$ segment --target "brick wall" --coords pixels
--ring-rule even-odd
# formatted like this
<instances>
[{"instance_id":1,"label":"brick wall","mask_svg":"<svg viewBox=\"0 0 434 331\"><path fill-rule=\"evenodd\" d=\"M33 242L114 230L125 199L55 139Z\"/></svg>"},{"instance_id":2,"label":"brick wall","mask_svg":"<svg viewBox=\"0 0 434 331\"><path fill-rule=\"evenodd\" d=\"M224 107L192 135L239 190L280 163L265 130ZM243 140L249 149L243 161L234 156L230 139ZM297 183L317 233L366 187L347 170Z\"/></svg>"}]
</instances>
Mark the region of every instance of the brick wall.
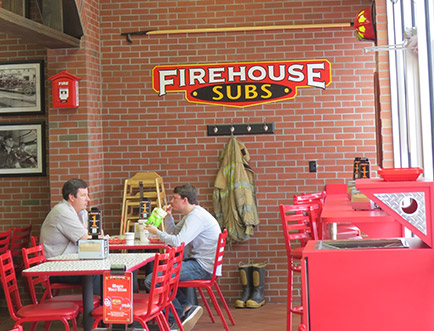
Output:
<instances>
[{"instance_id":1,"label":"brick wall","mask_svg":"<svg viewBox=\"0 0 434 331\"><path fill-rule=\"evenodd\" d=\"M79 109L53 109L50 99L50 110L49 115L50 157L49 161L52 205L59 201L61 188L64 182L70 178L79 177L85 180L89 185L93 205L101 207L103 197L102 186L104 173L103 168L102 115L101 98L99 33L98 0L82 2L77 0L77 4L83 24L84 36L81 40L81 45L80 49L47 50L47 63L49 77L61 71L66 70L82 79L79 83ZM48 89L51 96L51 84Z\"/></svg>"},{"instance_id":2,"label":"brick wall","mask_svg":"<svg viewBox=\"0 0 434 331\"><path fill-rule=\"evenodd\" d=\"M92 205L100 207L104 213L105 232L116 235L119 230L123 181L138 172L155 171L163 177L168 194L180 183L191 182L199 187L201 204L212 211L212 188L219 166L218 157L229 137L208 137L205 129L207 124L274 122L277 127L272 135L237 136L248 147L256 177L258 205L261 222L251 240L228 247L221 284L227 300L234 301L240 294L237 263L250 261L267 262L266 296L268 302L285 302L287 266L277 204L289 202L295 193L321 191L326 183L341 183L352 178L352 160L357 156L369 157L375 173L377 163L375 125L374 88L373 82L377 56L362 49L373 44L356 41L351 28L258 31L252 32L134 36L130 45L120 33L129 31L234 26L308 24L352 22L359 10L370 6L371 0L302 1L220 1L210 4L208 0L158 2L108 0L77 2L81 14L85 33L80 50L43 50L6 35L1 36L0 61L8 61L18 56L46 58L47 78L64 69L80 77L80 107L76 110L56 110L48 103L49 176L40 178L1 178L2 209L0 213L3 228L27 220L29 216L14 196L19 189L21 199L34 192L39 212L31 217L32 222L39 225L52 204L60 200L60 187L67 178L79 176L88 181L91 187ZM161 98L152 90L151 73L153 66L160 65L308 59L328 59L332 66L332 82L326 89L300 88L295 99L241 109L188 103L182 93L170 93ZM384 125L386 162L391 159L390 131ZM0 116L1 122L32 119L36 116L16 117ZM318 173L308 173L308 160L317 160ZM386 64L379 63L381 84L386 84ZM47 83L47 95L51 94L51 86Z\"/></svg>"},{"instance_id":3,"label":"brick wall","mask_svg":"<svg viewBox=\"0 0 434 331\"><path fill-rule=\"evenodd\" d=\"M277 207L279 203L288 202L294 193L323 190L325 183L338 183L351 178L353 157L362 155L370 158L375 170L376 150L373 75L375 68L374 54L365 54L363 48L368 45L355 40L352 29L284 30L233 33L144 36L132 36L133 44L128 44L120 34L125 31L223 26L279 25L309 23L352 22L359 10L370 5L370 1L314 1L310 2L276 1L227 1L209 5L209 1L196 1L194 7L188 2L145 3L138 1L101 1L101 41L104 121L105 170L112 175L105 182L106 192L121 192L123 180L139 171L156 171L164 178L168 192L178 183L191 182L200 186L201 204L211 209L211 195L214 178L219 166L218 156L229 137L206 137L206 124L237 123L276 122L275 135L240 136L251 154L251 164L256 174L259 210L261 221L253 238L246 243L234 244L226 255L225 276L221 281L226 294L233 301L239 294L237 263L251 261L267 261L267 300L275 302L284 302L286 294L286 260ZM186 103L183 93L171 93L159 98L151 87L151 70L155 65L303 59L326 58L332 63L332 84L325 90L299 89L297 98L288 101L243 109ZM120 211L109 207L104 216L117 223ZM105 203L114 206L121 204L120 195L106 196ZM318 174L308 173L308 160L318 160Z\"/></svg>"},{"instance_id":4,"label":"brick wall","mask_svg":"<svg viewBox=\"0 0 434 331\"><path fill-rule=\"evenodd\" d=\"M44 176L16 177L4 177L0 176L0 232L5 231L12 227L18 227L27 226L30 222L32 225L32 235L38 235L41 224L46 215L50 205L49 186L48 178ZM12 35L0 34L0 62L35 60L42 60L46 61L46 54L45 49L37 45L30 45ZM46 112L41 114L25 115L26 114L12 115L0 115L0 124L23 124L36 122L47 121L47 117ZM6 304L3 293L0 297L0 307L5 307ZM29 303L29 297L23 295L26 291L22 291L23 302ZM24 290L25 286L21 278L19 278L20 288ZM4 104L0 101L2 108ZM46 78L46 71L44 71L45 76Z\"/></svg>"},{"instance_id":5,"label":"brick wall","mask_svg":"<svg viewBox=\"0 0 434 331\"><path fill-rule=\"evenodd\" d=\"M43 220L49 207L49 183L47 177L0 177L0 231L4 231L13 226L20 226L27 225L30 221L33 225L33 233L39 233L40 220ZM16 38L12 35L0 34L0 62L31 60L46 60L45 55L45 50L41 47L24 43L21 39ZM6 124L13 123L24 124L32 122L46 121L48 115L40 113L31 115L0 115L0 124Z\"/></svg>"}]
</instances>

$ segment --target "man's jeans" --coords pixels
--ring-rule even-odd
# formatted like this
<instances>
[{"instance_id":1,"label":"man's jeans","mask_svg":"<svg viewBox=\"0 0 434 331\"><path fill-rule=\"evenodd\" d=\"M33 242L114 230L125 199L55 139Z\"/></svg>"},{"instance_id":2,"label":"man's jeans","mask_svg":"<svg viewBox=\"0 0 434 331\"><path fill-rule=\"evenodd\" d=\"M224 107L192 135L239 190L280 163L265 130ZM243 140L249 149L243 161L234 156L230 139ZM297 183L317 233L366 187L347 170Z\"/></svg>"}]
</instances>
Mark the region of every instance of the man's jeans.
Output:
<instances>
[{"instance_id":1,"label":"man's jeans","mask_svg":"<svg viewBox=\"0 0 434 331\"><path fill-rule=\"evenodd\" d=\"M212 278L212 274L204 270L195 259L187 259L182 262L179 281L183 281L200 279L204 279L204 280ZM196 300L190 296L192 295L186 295L187 291L183 288L179 288L177 292L176 297L173 301L174 306L180 318L184 315L184 308L193 305ZM146 289L150 290L152 279L152 273L146 276L145 283ZM169 313L169 320L171 323L174 321L173 317Z\"/></svg>"}]
</instances>

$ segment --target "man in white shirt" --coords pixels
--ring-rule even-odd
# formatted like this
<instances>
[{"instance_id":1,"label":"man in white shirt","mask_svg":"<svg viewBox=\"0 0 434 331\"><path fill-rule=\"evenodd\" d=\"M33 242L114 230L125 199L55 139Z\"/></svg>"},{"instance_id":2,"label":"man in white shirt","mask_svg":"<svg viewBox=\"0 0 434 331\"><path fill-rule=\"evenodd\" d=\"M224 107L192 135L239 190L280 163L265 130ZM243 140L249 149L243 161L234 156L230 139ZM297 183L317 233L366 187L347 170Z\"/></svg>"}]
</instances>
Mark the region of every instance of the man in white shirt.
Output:
<instances>
[{"instance_id":1,"label":"man in white shirt","mask_svg":"<svg viewBox=\"0 0 434 331\"><path fill-rule=\"evenodd\" d=\"M78 253L78 241L81 239L88 239L88 214L87 209L90 199L86 182L76 178L68 180L63 186L62 191L63 200L53 207L45 219L42 225L40 235L40 241L43 245L45 254L47 258L58 256L63 254ZM75 284L81 284L81 276L53 276L49 278L53 282L57 282ZM101 295L101 284L99 276L94 276L94 294Z\"/></svg>"},{"instance_id":2,"label":"man in white shirt","mask_svg":"<svg viewBox=\"0 0 434 331\"><path fill-rule=\"evenodd\" d=\"M198 205L197 198L197 189L191 184L184 185L175 187L173 196L169 204L166 209L167 215L165 220L166 232L162 232L155 227L149 225L145 228L151 233L158 236L160 240L171 246L176 247L180 245L184 241L186 248L186 253L182 265L180 275L180 281L199 279L211 279L213 271L215 257L219 234L222 232L216 219L205 209ZM202 314L202 307L194 305L191 299L179 288L175 299L173 302L185 330L188 331L192 329ZM181 221L176 225L172 216L172 210L182 213L184 215ZM146 285L149 289L151 283L152 275L148 275L145 282ZM217 271L217 275L221 275L221 268Z\"/></svg>"},{"instance_id":3,"label":"man in white shirt","mask_svg":"<svg viewBox=\"0 0 434 331\"><path fill-rule=\"evenodd\" d=\"M47 216L41 227L40 240L43 244L46 257L53 257L64 254L73 253L78 253L78 240L88 238L88 214L87 209L90 199L88 193L87 183L80 179L69 179L63 186L62 190L63 200L54 207Z\"/></svg>"}]
</instances>

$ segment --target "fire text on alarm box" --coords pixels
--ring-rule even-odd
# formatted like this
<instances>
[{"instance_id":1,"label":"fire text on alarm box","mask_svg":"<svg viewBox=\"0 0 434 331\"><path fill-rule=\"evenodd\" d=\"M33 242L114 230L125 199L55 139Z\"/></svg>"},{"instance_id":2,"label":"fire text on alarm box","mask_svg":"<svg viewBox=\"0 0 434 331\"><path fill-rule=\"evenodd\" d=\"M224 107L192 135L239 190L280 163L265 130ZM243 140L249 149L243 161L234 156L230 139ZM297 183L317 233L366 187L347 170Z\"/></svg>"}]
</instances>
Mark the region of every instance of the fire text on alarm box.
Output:
<instances>
[{"instance_id":1,"label":"fire text on alarm box","mask_svg":"<svg viewBox=\"0 0 434 331\"><path fill-rule=\"evenodd\" d=\"M215 104L233 107L247 107L255 105L291 99L297 96L297 88L316 88L325 89L331 82L331 65L329 61L324 59L239 63L162 66L155 66L152 73L153 79L153 88L161 97L170 92L184 92L186 100L193 103Z\"/></svg>"}]
</instances>

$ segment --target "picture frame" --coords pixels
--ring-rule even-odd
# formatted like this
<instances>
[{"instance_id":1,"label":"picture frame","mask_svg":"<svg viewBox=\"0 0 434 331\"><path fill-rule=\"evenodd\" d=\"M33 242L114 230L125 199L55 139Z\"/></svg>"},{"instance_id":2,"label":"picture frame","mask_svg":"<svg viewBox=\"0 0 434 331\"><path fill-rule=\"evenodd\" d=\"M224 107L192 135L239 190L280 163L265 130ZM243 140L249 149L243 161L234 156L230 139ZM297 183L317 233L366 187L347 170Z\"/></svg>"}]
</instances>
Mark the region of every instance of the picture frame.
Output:
<instances>
[{"instance_id":1,"label":"picture frame","mask_svg":"<svg viewBox=\"0 0 434 331\"><path fill-rule=\"evenodd\" d=\"M45 110L44 64L43 60L33 60L29 61L0 62L0 115L12 115L33 113L36 114L43 114Z\"/></svg>"},{"instance_id":2,"label":"picture frame","mask_svg":"<svg viewBox=\"0 0 434 331\"><path fill-rule=\"evenodd\" d=\"M0 177L5 176L44 176L46 173L46 156L45 133L45 122L38 122L36 123L0 123Z\"/></svg>"}]
</instances>

